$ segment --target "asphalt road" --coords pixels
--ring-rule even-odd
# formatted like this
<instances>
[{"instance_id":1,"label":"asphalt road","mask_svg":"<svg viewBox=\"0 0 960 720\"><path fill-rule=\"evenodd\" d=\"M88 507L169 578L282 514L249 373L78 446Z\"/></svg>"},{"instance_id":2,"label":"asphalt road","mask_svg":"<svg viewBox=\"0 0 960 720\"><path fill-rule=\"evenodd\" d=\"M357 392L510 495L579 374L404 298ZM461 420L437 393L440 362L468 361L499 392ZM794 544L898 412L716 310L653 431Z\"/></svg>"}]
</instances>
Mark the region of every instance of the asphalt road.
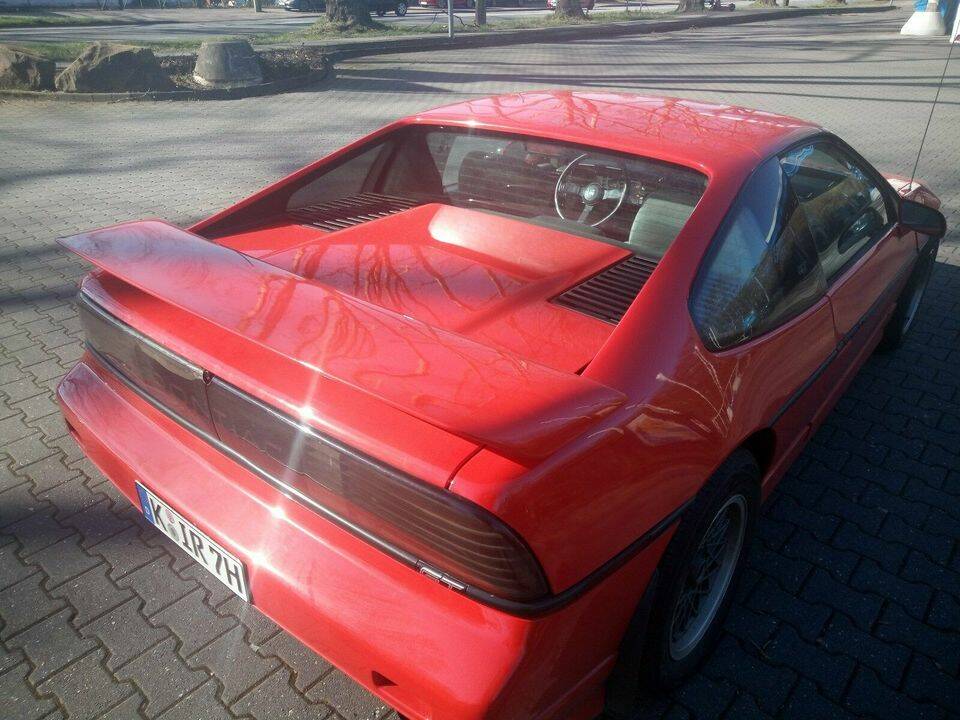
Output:
<instances>
[{"instance_id":1,"label":"asphalt road","mask_svg":"<svg viewBox=\"0 0 960 720\"><path fill-rule=\"evenodd\" d=\"M218 36L248 36L283 33L309 26L322 14L290 12L273 9L258 16L253 13L204 11L199 19L196 11L191 11L187 22L178 20L124 25L40 27L0 30L0 42L111 40L133 42L197 39ZM388 24L415 25L446 24L447 12L414 7L402 18L390 13L376 20ZM503 20L548 15L554 11L546 8L504 8L488 8L488 22L494 24ZM657 2L644 5L644 10L666 12L676 9L676 2ZM599 2L596 7L597 12L624 10L625 4L618 2ZM467 23L473 23L474 10L455 9L455 15ZM630 8L639 9L639 3L632 2ZM168 17L178 11L163 11ZM154 18L163 16L155 13Z\"/></svg>"},{"instance_id":2,"label":"asphalt road","mask_svg":"<svg viewBox=\"0 0 960 720\"><path fill-rule=\"evenodd\" d=\"M72 297L85 265L59 249L53 238L124 220L158 216L186 225L400 115L471 97L538 87L617 89L746 105L813 119L846 138L883 171L910 173L948 50L944 41L904 38L897 33L908 11L880 15L790 19L782 22L643 36L376 57L343 63L334 79L305 92L228 102L92 104L0 101L0 717L20 720L72 718L384 720L390 710L250 607L239 602L145 522L74 445L52 399L52 388L82 351ZM749 718L947 720L960 714L960 236L953 230L943 246L913 334L900 351L871 358L766 506L744 579L717 651L698 674L671 694L639 708L637 720L745 720ZM917 172L941 195L951 228L960 223L960 57L954 56Z\"/></svg>"}]
</instances>

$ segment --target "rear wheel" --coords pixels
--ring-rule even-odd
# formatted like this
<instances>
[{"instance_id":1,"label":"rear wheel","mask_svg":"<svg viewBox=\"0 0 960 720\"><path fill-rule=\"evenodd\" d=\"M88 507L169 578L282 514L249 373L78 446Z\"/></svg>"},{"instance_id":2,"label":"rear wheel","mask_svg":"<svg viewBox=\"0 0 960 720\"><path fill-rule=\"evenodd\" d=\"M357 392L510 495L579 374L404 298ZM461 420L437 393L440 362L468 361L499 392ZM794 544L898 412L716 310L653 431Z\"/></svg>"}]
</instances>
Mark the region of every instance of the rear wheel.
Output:
<instances>
[{"instance_id":1,"label":"rear wheel","mask_svg":"<svg viewBox=\"0 0 960 720\"><path fill-rule=\"evenodd\" d=\"M407 13L408 7L406 2L399 2L396 6L395 11L395 15L399 17L404 17Z\"/></svg>"},{"instance_id":2,"label":"rear wheel","mask_svg":"<svg viewBox=\"0 0 960 720\"><path fill-rule=\"evenodd\" d=\"M641 677L643 684L654 689L670 689L698 667L715 645L733 597L733 590L742 572L747 548L754 532L759 504L760 471L752 455L742 450L733 454L708 481L685 514L660 563L661 580L657 588L642 654Z\"/></svg>"}]
</instances>

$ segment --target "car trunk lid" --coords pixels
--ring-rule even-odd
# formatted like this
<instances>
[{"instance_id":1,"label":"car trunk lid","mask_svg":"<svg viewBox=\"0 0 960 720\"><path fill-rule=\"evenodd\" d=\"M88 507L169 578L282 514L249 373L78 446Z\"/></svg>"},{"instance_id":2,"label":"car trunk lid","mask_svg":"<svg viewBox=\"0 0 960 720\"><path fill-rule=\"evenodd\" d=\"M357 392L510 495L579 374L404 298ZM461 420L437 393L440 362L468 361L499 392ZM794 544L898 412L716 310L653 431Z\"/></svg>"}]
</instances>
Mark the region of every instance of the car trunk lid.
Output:
<instances>
[{"instance_id":1,"label":"car trunk lid","mask_svg":"<svg viewBox=\"0 0 960 720\"><path fill-rule=\"evenodd\" d=\"M329 222L312 225L328 231L303 232L310 222L309 213L295 213L302 226L279 225L272 233L281 248L258 254L261 260L371 304L565 372L577 372L591 360L613 330L613 325L552 301L577 282L631 255L623 248L487 212L430 203L330 232ZM217 241L245 250L242 240L223 238Z\"/></svg>"},{"instance_id":2,"label":"car trunk lid","mask_svg":"<svg viewBox=\"0 0 960 720\"><path fill-rule=\"evenodd\" d=\"M573 373L572 368L558 369L521 356L505 348L404 313L397 307L371 304L369 290L363 298L347 294L328 284L217 244L163 222L147 221L120 225L66 238L62 243L101 269L88 288L94 297L129 323L186 357L267 402L289 412L296 407L300 420L332 431L349 443L361 418L331 426L325 408L346 407L355 399L358 413L383 408L383 418L398 418L397 425L411 431L415 427L398 421L401 416L417 420L429 439L439 430L449 435L452 450L443 462L448 473L481 444L513 458L541 458L563 445L625 400L618 391ZM540 294L548 293L549 282L541 279ZM394 436L388 444L402 444L403 438ZM390 455L383 446L375 455ZM395 431L385 427L386 438Z\"/></svg>"}]
</instances>

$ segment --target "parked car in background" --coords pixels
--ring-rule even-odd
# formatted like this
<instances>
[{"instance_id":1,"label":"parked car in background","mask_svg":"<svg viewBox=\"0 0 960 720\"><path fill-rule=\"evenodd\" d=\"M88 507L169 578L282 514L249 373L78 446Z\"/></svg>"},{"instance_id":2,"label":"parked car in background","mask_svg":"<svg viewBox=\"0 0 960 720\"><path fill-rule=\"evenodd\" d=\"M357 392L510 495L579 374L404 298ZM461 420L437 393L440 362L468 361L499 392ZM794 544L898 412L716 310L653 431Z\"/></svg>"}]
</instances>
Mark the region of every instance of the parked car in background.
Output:
<instances>
[{"instance_id":1,"label":"parked car in background","mask_svg":"<svg viewBox=\"0 0 960 720\"><path fill-rule=\"evenodd\" d=\"M393 12L396 16L401 17L406 16L408 9L408 2L405 0L368 0L372 12L381 17L385 15L389 12Z\"/></svg>"},{"instance_id":2,"label":"parked car in background","mask_svg":"<svg viewBox=\"0 0 960 720\"><path fill-rule=\"evenodd\" d=\"M94 265L77 298L87 346L56 391L69 431L92 461L151 522L227 587L412 720L589 720L622 700L623 682L668 689L695 670L716 643L757 524L759 509L874 349L897 347L913 324L946 226L936 196L920 183L881 174L843 140L808 121L738 107L631 94L540 91L464 101L395 122L185 230L157 220L127 223L66 238L61 243Z\"/></svg>"},{"instance_id":3,"label":"parked car in background","mask_svg":"<svg viewBox=\"0 0 960 720\"><path fill-rule=\"evenodd\" d=\"M398 17L406 16L408 6L406 0L368 0L370 11L382 17L390 11ZM286 10L298 10L302 12L327 12L327 0L277 0L277 6Z\"/></svg>"},{"instance_id":4,"label":"parked car in background","mask_svg":"<svg viewBox=\"0 0 960 720\"><path fill-rule=\"evenodd\" d=\"M326 8L326 4L325 0L277 0L276 6L285 10L291 11L312 12L325 12Z\"/></svg>"},{"instance_id":5,"label":"parked car in background","mask_svg":"<svg viewBox=\"0 0 960 720\"><path fill-rule=\"evenodd\" d=\"M488 0L487 7L521 7L539 4L542 8L542 0L503 0ZM446 0L419 0L419 5L424 8L447 9L447 4ZM476 0L454 0L454 9L473 9L476 5Z\"/></svg>"},{"instance_id":6,"label":"parked car in background","mask_svg":"<svg viewBox=\"0 0 960 720\"><path fill-rule=\"evenodd\" d=\"M581 0L581 5L582 9L586 10L590 10L594 9L595 4L595 0ZM556 9L557 0L547 0L547 7L551 9Z\"/></svg>"},{"instance_id":7,"label":"parked car in background","mask_svg":"<svg viewBox=\"0 0 960 720\"><path fill-rule=\"evenodd\" d=\"M392 12L396 15L401 17L407 14L408 4L406 0L367 0L371 12L383 17L387 12ZM309 12L326 12L326 0L278 0L277 6L286 10Z\"/></svg>"},{"instance_id":8,"label":"parked car in background","mask_svg":"<svg viewBox=\"0 0 960 720\"><path fill-rule=\"evenodd\" d=\"M448 5L448 0L419 0L419 5L424 8L447 9ZM476 4L476 0L453 0L453 9L470 9L474 8Z\"/></svg>"}]
</instances>

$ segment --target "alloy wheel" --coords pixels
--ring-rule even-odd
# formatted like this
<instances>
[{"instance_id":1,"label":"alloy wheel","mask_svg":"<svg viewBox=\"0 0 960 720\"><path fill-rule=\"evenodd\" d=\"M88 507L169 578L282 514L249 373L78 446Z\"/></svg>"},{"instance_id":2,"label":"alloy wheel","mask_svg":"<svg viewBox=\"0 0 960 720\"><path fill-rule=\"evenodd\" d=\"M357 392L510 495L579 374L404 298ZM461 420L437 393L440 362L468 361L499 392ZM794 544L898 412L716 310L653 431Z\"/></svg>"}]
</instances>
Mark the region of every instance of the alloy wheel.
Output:
<instances>
[{"instance_id":1,"label":"alloy wheel","mask_svg":"<svg viewBox=\"0 0 960 720\"><path fill-rule=\"evenodd\" d=\"M747 500L742 494L730 496L717 512L700 541L675 604L670 628L669 649L671 657L675 660L682 660L694 650L714 620L728 590L742 552L747 524Z\"/></svg>"}]
</instances>

